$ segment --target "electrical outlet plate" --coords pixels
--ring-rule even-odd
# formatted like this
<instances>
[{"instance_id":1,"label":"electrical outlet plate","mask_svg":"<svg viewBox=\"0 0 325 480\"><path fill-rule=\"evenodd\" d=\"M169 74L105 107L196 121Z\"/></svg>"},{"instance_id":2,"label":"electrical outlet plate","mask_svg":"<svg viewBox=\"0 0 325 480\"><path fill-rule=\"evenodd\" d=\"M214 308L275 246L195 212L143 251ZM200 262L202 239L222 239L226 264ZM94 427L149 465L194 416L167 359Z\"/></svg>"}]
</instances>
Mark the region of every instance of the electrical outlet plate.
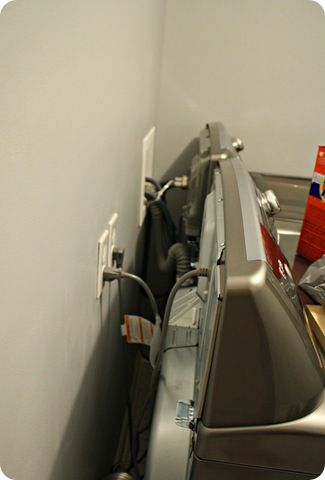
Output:
<instances>
[{"instance_id":1,"label":"electrical outlet plate","mask_svg":"<svg viewBox=\"0 0 325 480\"><path fill-rule=\"evenodd\" d=\"M113 262L113 254L114 248L116 245L116 230L117 226L118 214L114 213L108 223L108 232L107 253L107 267L110 268L110 267L114 267Z\"/></svg>"},{"instance_id":2,"label":"electrical outlet plate","mask_svg":"<svg viewBox=\"0 0 325 480\"><path fill-rule=\"evenodd\" d=\"M97 277L96 298L98 299L101 297L104 286L103 275L105 268L114 267L113 262L113 252L116 245L116 230L118 217L118 213L114 213L108 223L108 226L101 236L98 241L97 250Z\"/></svg>"},{"instance_id":3,"label":"electrical outlet plate","mask_svg":"<svg viewBox=\"0 0 325 480\"><path fill-rule=\"evenodd\" d=\"M102 293L104 284L103 279L103 274L105 267L106 269L108 253L107 248L108 250L108 245L109 231L106 229L101 236L98 241L97 248L97 277L96 298L99 299Z\"/></svg>"},{"instance_id":4,"label":"electrical outlet plate","mask_svg":"<svg viewBox=\"0 0 325 480\"><path fill-rule=\"evenodd\" d=\"M156 127L152 127L148 134L144 138L142 144L142 160L141 183L140 196L139 219L139 227L141 227L145 217L146 213L146 207L144 195L145 191L145 177L153 177L153 163L154 155L155 137Z\"/></svg>"}]
</instances>

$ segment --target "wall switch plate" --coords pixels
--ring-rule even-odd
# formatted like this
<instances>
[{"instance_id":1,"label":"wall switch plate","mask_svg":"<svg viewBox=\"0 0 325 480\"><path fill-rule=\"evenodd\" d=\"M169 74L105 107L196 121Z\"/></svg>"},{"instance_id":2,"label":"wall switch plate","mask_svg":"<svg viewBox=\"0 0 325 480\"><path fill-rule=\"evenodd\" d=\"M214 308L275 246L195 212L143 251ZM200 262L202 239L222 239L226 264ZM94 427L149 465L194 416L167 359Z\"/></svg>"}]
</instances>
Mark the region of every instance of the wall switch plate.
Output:
<instances>
[{"instance_id":1,"label":"wall switch plate","mask_svg":"<svg viewBox=\"0 0 325 480\"><path fill-rule=\"evenodd\" d=\"M141 227L145 217L146 213L146 207L144 194L145 192L145 177L153 177L153 163L154 155L155 137L156 127L152 127L148 134L144 138L142 144L142 158L141 181L140 196L139 219L139 227Z\"/></svg>"},{"instance_id":2,"label":"wall switch plate","mask_svg":"<svg viewBox=\"0 0 325 480\"><path fill-rule=\"evenodd\" d=\"M117 213L114 213L108 223L108 233L107 254L107 268L114 267L113 260L113 255L114 247L116 247L116 234L118 215Z\"/></svg>"},{"instance_id":3,"label":"wall switch plate","mask_svg":"<svg viewBox=\"0 0 325 480\"><path fill-rule=\"evenodd\" d=\"M106 229L101 236L98 241L97 248L97 277L96 298L98 299L100 298L103 290L104 285L103 278L103 273L107 265L108 251L108 245L109 231Z\"/></svg>"}]
</instances>

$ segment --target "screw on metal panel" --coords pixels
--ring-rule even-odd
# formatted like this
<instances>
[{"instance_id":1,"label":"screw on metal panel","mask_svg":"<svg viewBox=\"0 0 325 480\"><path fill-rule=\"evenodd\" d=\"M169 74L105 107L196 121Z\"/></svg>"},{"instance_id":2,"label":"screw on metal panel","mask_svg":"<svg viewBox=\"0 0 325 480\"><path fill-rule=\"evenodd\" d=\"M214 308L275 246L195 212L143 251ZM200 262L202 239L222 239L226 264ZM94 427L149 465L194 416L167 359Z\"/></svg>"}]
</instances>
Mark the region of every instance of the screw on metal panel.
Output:
<instances>
[{"instance_id":1,"label":"screw on metal panel","mask_svg":"<svg viewBox=\"0 0 325 480\"><path fill-rule=\"evenodd\" d=\"M267 190L261 195L263 195L268 206L268 210L266 213L270 216L272 216L280 212L281 210L280 204L275 194L272 190Z\"/></svg>"},{"instance_id":2,"label":"screw on metal panel","mask_svg":"<svg viewBox=\"0 0 325 480\"><path fill-rule=\"evenodd\" d=\"M242 149L244 149L244 145L243 141L239 138L235 138L235 140L234 138L232 144L234 148L237 152L244 150Z\"/></svg>"}]
</instances>

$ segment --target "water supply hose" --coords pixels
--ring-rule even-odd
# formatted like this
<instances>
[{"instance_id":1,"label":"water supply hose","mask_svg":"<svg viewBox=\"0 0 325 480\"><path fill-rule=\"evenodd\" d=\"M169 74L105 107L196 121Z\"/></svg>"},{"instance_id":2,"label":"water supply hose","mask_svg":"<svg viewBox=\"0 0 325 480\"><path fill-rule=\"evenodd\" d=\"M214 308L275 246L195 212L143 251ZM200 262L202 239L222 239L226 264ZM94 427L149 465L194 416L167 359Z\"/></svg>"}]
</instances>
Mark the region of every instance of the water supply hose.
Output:
<instances>
[{"instance_id":1,"label":"water supply hose","mask_svg":"<svg viewBox=\"0 0 325 480\"><path fill-rule=\"evenodd\" d=\"M154 234L154 241L158 265L161 271L166 273L176 271L177 277L180 277L191 270L189 251L187 245L180 243L176 243L171 246L168 251L167 256L166 255L163 243L162 211L158 201L150 202L150 209Z\"/></svg>"}]
</instances>

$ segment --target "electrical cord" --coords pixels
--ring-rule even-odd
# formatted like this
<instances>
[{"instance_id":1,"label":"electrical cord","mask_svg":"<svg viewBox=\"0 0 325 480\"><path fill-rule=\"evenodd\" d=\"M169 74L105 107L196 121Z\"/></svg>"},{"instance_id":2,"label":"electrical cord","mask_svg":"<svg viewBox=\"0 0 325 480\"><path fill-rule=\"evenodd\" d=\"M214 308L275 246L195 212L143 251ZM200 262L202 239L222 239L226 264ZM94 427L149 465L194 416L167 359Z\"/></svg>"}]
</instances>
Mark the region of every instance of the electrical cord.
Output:
<instances>
[{"instance_id":1,"label":"electrical cord","mask_svg":"<svg viewBox=\"0 0 325 480\"><path fill-rule=\"evenodd\" d=\"M150 358L150 362L154 367L156 355L155 351L159 350L161 330L161 320L156 300L150 288L146 282L140 277L136 275L126 272L121 269L115 268L117 269L110 268L104 270L103 275L103 280L104 282L108 281L119 280L126 278L134 281L138 283L143 289L146 293L150 302L154 317L154 322L153 334L151 339Z\"/></svg>"},{"instance_id":2,"label":"electrical cord","mask_svg":"<svg viewBox=\"0 0 325 480\"><path fill-rule=\"evenodd\" d=\"M137 458L137 462L140 463L146 458L148 451L146 450Z\"/></svg>"},{"instance_id":3,"label":"electrical cord","mask_svg":"<svg viewBox=\"0 0 325 480\"><path fill-rule=\"evenodd\" d=\"M126 278L134 281L138 283L143 289L146 293L150 302L153 313L155 319L159 318L158 306L151 290L147 283L139 277L137 275L126 272L120 269L106 269L103 274L103 281L111 281L116 280L120 281L121 279Z\"/></svg>"},{"instance_id":4,"label":"electrical cord","mask_svg":"<svg viewBox=\"0 0 325 480\"><path fill-rule=\"evenodd\" d=\"M147 454L147 449L138 457L139 439L140 435L146 431L150 426L150 424L144 428L141 432L135 432L133 424L132 402L129 394L128 396L127 407L127 413L129 436L129 447L130 451L131 463L127 468L123 468L122 464L119 463L115 464L115 468L113 468L113 472L117 472L121 469L128 473L133 470L136 476L136 480L141 480L144 476L140 474L139 465L145 458ZM123 323L124 316L123 315L124 310L123 308L122 281L122 277L119 275L117 278L118 286L119 310L121 323Z\"/></svg>"},{"instance_id":5,"label":"electrical cord","mask_svg":"<svg viewBox=\"0 0 325 480\"><path fill-rule=\"evenodd\" d=\"M134 469L138 480L142 479L138 468L137 449L138 445L135 445L135 441L138 443L139 436L141 431L141 426L145 415L150 405L154 400L160 373L164 348L168 330L169 320L173 303L178 290L189 280L196 277L209 277L210 271L205 268L200 268L190 271L181 276L174 285L169 295L165 309L161 335L160 344L156 359L155 365L152 372L148 395L140 414L139 419L135 429L132 420L132 415L130 399L128 399L128 411L130 438L130 445L132 461L134 464ZM159 318L158 308L155 299L149 286L139 276L125 272L120 269L110 269L104 271L103 277L104 281L110 281L117 280L119 281L123 278L127 278L137 282L144 290L148 296L155 318ZM119 297L122 302L121 291Z\"/></svg>"},{"instance_id":6,"label":"electrical cord","mask_svg":"<svg viewBox=\"0 0 325 480\"><path fill-rule=\"evenodd\" d=\"M169 320L170 315L173 303L177 292L182 286L185 283L189 280L196 277L209 277L210 273L208 269L204 268L197 268L199 269L192 270L186 273L179 278L173 287L169 295L165 309L163 320L160 349L157 358L153 374L160 371L164 347L168 330Z\"/></svg>"},{"instance_id":7,"label":"electrical cord","mask_svg":"<svg viewBox=\"0 0 325 480\"><path fill-rule=\"evenodd\" d=\"M164 350L164 353L171 350L177 350L187 348L191 348L198 347L198 343L196 343L194 344L183 345L177 346L173 346L169 347Z\"/></svg>"},{"instance_id":8,"label":"electrical cord","mask_svg":"<svg viewBox=\"0 0 325 480\"><path fill-rule=\"evenodd\" d=\"M138 283L143 289L146 293L148 297L154 316L154 318L159 317L158 307L156 301L152 292L150 288L146 282L139 277L137 275L122 271L121 274L121 278L126 278L134 281Z\"/></svg>"},{"instance_id":9,"label":"electrical cord","mask_svg":"<svg viewBox=\"0 0 325 480\"><path fill-rule=\"evenodd\" d=\"M178 279L171 291L168 298L164 314L161 336L160 346L153 371L151 377L147 399L144 403L135 432L140 432L143 420L147 410L152 405L150 405L154 400L160 373L166 338L168 330L169 320L172 307L177 291L190 279L197 277L209 277L210 271L205 268L199 268L186 273Z\"/></svg>"},{"instance_id":10,"label":"electrical cord","mask_svg":"<svg viewBox=\"0 0 325 480\"><path fill-rule=\"evenodd\" d=\"M124 322L124 318L123 314L124 310L123 305L123 300L122 291L121 278L119 278L117 279L118 283L118 292L119 304L120 316L120 320L121 326Z\"/></svg>"},{"instance_id":11,"label":"electrical cord","mask_svg":"<svg viewBox=\"0 0 325 480\"><path fill-rule=\"evenodd\" d=\"M137 454L135 445L134 441L135 437L135 434L133 426L132 411L131 399L128 396L128 401L127 405L128 411L128 415L129 437L130 451L131 455L132 465L135 471L136 477L137 480L141 478L140 472L138 466Z\"/></svg>"}]
</instances>

